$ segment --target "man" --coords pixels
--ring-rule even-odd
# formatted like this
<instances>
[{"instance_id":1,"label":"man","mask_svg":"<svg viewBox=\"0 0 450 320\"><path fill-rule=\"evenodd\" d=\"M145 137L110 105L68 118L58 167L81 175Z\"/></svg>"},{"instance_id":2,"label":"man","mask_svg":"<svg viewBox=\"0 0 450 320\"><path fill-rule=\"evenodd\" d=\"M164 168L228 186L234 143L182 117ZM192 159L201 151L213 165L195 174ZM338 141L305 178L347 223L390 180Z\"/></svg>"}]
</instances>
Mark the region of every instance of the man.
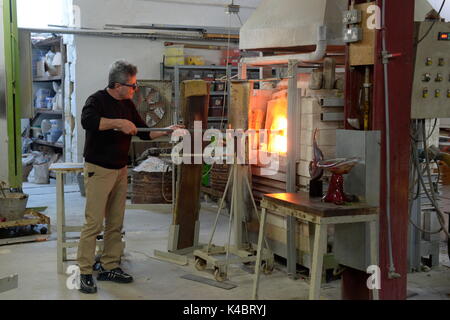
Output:
<instances>
[{"instance_id":1,"label":"man","mask_svg":"<svg viewBox=\"0 0 450 320\"><path fill-rule=\"evenodd\" d=\"M104 249L100 260L101 264L97 280L102 281L112 281L120 283L128 283L133 281L132 276L124 272L119 266L122 251L121 234L124 216L127 189L127 171L128 153L132 136L136 135L145 140L153 139L169 133L157 131L148 133L138 132L137 128L148 127L138 114L132 99L137 88L136 81L137 67L125 61L119 60L112 65L110 70L108 87L95 93L88 98L82 112L81 123L86 132L86 138L84 152L85 161L84 174L86 194L85 222L81 232L77 258L81 273L80 284L80 291L84 293L94 293L98 291L92 274L95 257L96 238L101 232L105 220L104 241ZM175 130L180 127L176 125L168 128Z\"/></svg>"}]
</instances>

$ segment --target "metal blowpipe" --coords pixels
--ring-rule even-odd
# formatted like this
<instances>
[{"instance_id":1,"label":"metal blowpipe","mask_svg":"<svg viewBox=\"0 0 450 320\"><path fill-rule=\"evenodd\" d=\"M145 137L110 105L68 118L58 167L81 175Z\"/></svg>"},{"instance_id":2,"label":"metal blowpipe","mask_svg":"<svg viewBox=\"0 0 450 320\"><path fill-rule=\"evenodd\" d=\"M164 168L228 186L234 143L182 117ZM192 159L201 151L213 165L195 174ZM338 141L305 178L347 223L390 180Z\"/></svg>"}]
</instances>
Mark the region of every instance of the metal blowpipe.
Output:
<instances>
[{"instance_id":1,"label":"metal blowpipe","mask_svg":"<svg viewBox=\"0 0 450 320\"><path fill-rule=\"evenodd\" d=\"M175 131L174 129L166 128L137 128L137 131L140 132L152 132L156 131L165 132L171 132ZM180 129L182 130L186 130L190 132L205 132L211 129L203 129L199 130L191 129ZM282 132L285 130L266 130L269 132L274 133L278 132ZM266 129L250 129L248 130L255 131L262 131ZM226 132L226 130L214 129L224 132ZM119 131L118 129L114 129L114 131Z\"/></svg>"}]
</instances>

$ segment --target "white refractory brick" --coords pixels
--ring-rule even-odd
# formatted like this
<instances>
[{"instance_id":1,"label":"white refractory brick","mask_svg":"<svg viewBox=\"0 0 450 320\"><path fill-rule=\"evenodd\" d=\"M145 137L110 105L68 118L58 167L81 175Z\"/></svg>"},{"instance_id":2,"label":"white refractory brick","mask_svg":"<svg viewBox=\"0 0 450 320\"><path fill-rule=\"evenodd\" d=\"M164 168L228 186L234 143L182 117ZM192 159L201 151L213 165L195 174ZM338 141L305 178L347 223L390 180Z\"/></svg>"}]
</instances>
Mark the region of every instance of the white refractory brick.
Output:
<instances>
[{"instance_id":1,"label":"white refractory brick","mask_svg":"<svg viewBox=\"0 0 450 320\"><path fill-rule=\"evenodd\" d=\"M314 114L322 112L322 108L320 104L319 103L319 98L302 98L301 104L302 114Z\"/></svg>"},{"instance_id":2,"label":"white refractory brick","mask_svg":"<svg viewBox=\"0 0 450 320\"><path fill-rule=\"evenodd\" d=\"M310 177L309 170L309 165L310 161L300 160L297 164L297 175L299 175L305 177Z\"/></svg>"},{"instance_id":3,"label":"white refractory brick","mask_svg":"<svg viewBox=\"0 0 450 320\"><path fill-rule=\"evenodd\" d=\"M317 142L317 143L320 149L321 146L335 146L336 144L336 129L319 129L316 136ZM314 131L316 130L310 129L306 130L302 130L301 133L301 144L304 145L312 146L313 145L313 141Z\"/></svg>"},{"instance_id":4,"label":"white refractory brick","mask_svg":"<svg viewBox=\"0 0 450 320\"><path fill-rule=\"evenodd\" d=\"M313 158L313 147L311 146L304 145L300 145L300 160L311 161ZM336 146L322 146L324 147L320 147L324 156L324 159L331 159L335 158Z\"/></svg>"},{"instance_id":5,"label":"white refractory brick","mask_svg":"<svg viewBox=\"0 0 450 320\"><path fill-rule=\"evenodd\" d=\"M321 121L321 115L320 113L318 114L303 114L301 118L301 123L302 129L316 129L314 128L323 129L342 129L344 125L343 121Z\"/></svg>"},{"instance_id":6,"label":"white refractory brick","mask_svg":"<svg viewBox=\"0 0 450 320\"><path fill-rule=\"evenodd\" d=\"M310 90L308 87L304 92L304 97L309 98L314 97L323 98L327 97L328 98L338 97L342 97L342 92L338 92L340 91L335 89L331 90L322 89L320 90Z\"/></svg>"},{"instance_id":7,"label":"white refractory brick","mask_svg":"<svg viewBox=\"0 0 450 320\"><path fill-rule=\"evenodd\" d=\"M298 175L297 178L297 184L298 186L307 188L309 186L310 178L308 177L306 177Z\"/></svg>"}]
</instances>

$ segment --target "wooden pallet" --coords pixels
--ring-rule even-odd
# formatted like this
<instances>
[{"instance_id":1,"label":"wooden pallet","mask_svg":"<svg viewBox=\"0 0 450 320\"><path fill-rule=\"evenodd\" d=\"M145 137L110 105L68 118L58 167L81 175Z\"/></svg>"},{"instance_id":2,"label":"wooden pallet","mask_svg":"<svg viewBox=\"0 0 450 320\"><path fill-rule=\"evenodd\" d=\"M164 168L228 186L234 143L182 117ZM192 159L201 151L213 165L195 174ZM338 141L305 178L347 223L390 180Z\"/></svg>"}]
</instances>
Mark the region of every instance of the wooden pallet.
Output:
<instances>
[{"instance_id":1,"label":"wooden pallet","mask_svg":"<svg viewBox=\"0 0 450 320\"><path fill-rule=\"evenodd\" d=\"M15 220L3 222L0 222L0 229L5 228L17 227L24 226L41 224L45 224L50 225L50 218L47 216L33 209L27 209L25 213L24 218L20 220Z\"/></svg>"},{"instance_id":2,"label":"wooden pallet","mask_svg":"<svg viewBox=\"0 0 450 320\"><path fill-rule=\"evenodd\" d=\"M46 234L36 234L25 236L21 236L9 237L0 239L0 246L4 245L8 245L21 243L34 242L47 241L51 235L51 231L50 218L34 209L27 209L23 219L19 220L0 222L0 229L7 228L27 226L31 225L46 224L48 225L47 232Z\"/></svg>"}]
</instances>

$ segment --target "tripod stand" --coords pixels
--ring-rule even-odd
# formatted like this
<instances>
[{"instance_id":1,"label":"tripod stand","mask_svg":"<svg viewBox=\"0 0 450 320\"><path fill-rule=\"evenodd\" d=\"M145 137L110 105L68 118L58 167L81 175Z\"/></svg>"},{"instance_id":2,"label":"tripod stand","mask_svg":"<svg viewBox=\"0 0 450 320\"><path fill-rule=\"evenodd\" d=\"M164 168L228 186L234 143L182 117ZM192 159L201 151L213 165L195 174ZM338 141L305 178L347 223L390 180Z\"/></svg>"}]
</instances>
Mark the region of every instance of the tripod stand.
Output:
<instances>
[{"instance_id":1,"label":"tripod stand","mask_svg":"<svg viewBox=\"0 0 450 320\"><path fill-rule=\"evenodd\" d=\"M201 271L205 270L208 265L213 265L215 280L221 282L227 279L228 266L231 264L242 263L247 263L256 261L256 247L249 243L243 243L240 236L236 236L236 242L234 246L230 245L233 220L234 218L235 235L239 235L241 231L242 213L239 209L238 199L241 186L239 183L239 172L250 195L250 197L259 222L260 217L252 192L248 177L248 166L239 164L234 163L231 167L224 192L220 202L218 210L208 243L203 249L194 250L195 264L196 269ZM212 242L217 226L218 220L231 183L232 186L231 191L231 195L227 244L223 246L215 246ZM266 246L262 252L262 262L263 260L262 270L266 273L271 273L274 266L274 257L272 252L269 248L266 238L264 238ZM225 255L225 259L221 259L213 256ZM234 255L231 259L230 255Z\"/></svg>"}]
</instances>

